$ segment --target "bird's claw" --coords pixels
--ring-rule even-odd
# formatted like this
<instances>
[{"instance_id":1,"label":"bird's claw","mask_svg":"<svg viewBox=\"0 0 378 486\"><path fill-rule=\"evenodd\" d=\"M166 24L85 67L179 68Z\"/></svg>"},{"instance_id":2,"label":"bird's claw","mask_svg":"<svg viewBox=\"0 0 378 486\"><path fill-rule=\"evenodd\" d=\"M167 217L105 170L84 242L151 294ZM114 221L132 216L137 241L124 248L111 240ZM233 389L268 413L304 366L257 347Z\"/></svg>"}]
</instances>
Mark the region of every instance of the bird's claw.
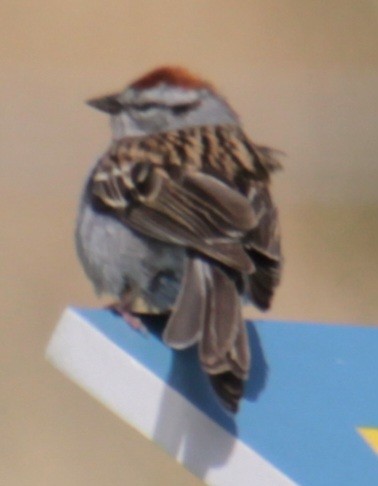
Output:
<instances>
[{"instance_id":1,"label":"bird's claw","mask_svg":"<svg viewBox=\"0 0 378 486\"><path fill-rule=\"evenodd\" d=\"M143 334L147 335L148 333L146 326L142 322L140 318L134 315L129 311L119 302L114 302L116 303L109 304L106 308L118 315L122 317L124 321L134 329L139 332Z\"/></svg>"}]
</instances>

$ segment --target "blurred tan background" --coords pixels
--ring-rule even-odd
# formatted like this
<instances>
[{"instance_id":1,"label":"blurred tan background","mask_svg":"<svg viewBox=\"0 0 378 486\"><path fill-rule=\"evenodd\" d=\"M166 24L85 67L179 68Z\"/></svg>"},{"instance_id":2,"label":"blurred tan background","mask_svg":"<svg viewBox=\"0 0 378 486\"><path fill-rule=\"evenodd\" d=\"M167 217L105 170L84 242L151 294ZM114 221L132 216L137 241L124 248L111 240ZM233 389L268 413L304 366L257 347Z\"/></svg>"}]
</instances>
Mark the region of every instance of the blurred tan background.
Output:
<instances>
[{"instance_id":1,"label":"blurred tan background","mask_svg":"<svg viewBox=\"0 0 378 486\"><path fill-rule=\"evenodd\" d=\"M245 127L255 140L285 150L285 171L275 178L274 191L281 208L286 264L284 279L269 318L378 325L378 133L378 1L316 0L195 1L95 0L37 1L2 0L0 6L0 99L1 247L1 378L0 483L7 485L181 485L194 486L201 482L172 462L168 457L50 367L43 359L44 348L63 309L69 304L92 306L99 305L75 258L72 236L78 195L87 170L109 141L107 119L84 105L84 99L118 89L148 69L166 63L181 64L213 81L241 114Z\"/></svg>"}]
</instances>

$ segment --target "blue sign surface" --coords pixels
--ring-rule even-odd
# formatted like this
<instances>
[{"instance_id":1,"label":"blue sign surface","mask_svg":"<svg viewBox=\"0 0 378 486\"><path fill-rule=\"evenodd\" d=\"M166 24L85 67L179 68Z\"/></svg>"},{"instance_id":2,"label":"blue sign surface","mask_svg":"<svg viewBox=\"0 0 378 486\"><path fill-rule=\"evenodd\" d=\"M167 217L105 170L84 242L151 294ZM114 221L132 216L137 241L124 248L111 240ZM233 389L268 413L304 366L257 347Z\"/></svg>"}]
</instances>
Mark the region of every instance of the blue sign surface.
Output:
<instances>
[{"instance_id":1,"label":"blue sign surface","mask_svg":"<svg viewBox=\"0 0 378 486\"><path fill-rule=\"evenodd\" d=\"M378 428L378 329L374 327L263 321L249 322L248 327L252 352L252 371L239 413L233 418L222 410L199 366L195 347L177 352L167 349L159 337L165 321L161 318L144 318L149 333L144 335L132 329L120 318L105 310L92 310L74 309L103 334L183 395L217 423L301 485L307 486L374 486L378 484L378 456L357 431L360 427Z\"/></svg>"}]
</instances>

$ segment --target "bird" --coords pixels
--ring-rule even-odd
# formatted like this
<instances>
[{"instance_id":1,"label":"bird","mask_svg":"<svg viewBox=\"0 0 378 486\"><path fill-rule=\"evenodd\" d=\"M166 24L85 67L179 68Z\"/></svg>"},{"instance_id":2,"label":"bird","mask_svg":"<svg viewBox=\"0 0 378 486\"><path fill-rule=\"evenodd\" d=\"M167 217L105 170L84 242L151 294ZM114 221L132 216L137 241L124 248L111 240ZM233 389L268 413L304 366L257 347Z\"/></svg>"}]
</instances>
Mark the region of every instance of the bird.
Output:
<instances>
[{"instance_id":1,"label":"bird","mask_svg":"<svg viewBox=\"0 0 378 486\"><path fill-rule=\"evenodd\" d=\"M148 313L169 314L162 336L166 345L176 350L197 346L199 362L222 406L233 414L237 412L251 369L252 360L247 329L242 317L242 305L247 298L259 309L267 311L280 281L283 263L278 212L271 194L271 174L281 168L280 151L253 142L245 133L238 115L226 100L211 83L179 66L162 66L148 72L126 86L122 91L91 99L86 103L109 115L112 135L110 145L89 172L80 201L75 233L76 249L85 272L99 294L106 293L117 299L110 307L134 327L143 328L137 310L141 308Z\"/></svg>"}]
</instances>

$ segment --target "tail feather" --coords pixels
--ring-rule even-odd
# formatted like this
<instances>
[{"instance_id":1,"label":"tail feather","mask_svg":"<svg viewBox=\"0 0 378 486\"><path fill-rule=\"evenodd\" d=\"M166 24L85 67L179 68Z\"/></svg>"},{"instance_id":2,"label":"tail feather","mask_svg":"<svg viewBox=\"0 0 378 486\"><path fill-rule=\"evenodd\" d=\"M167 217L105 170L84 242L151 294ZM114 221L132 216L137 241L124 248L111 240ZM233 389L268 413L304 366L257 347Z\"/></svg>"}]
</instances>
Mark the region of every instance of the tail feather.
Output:
<instances>
[{"instance_id":1,"label":"tail feather","mask_svg":"<svg viewBox=\"0 0 378 486\"><path fill-rule=\"evenodd\" d=\"M209 375L210 383L226 409L236 413L238 405L243 393L244 381L248 376L250 365L250 354L248 337L245 325L242 319L240 298L234 281L219 267L205 263L207 267L207 289L208 317L204 323L204 327L199 346L199 355L201 364L205 372Z\"/></svg>"},{"instance_id":2,"label":"tail feather","mask_svg":"<svg viewBox=\"0 0 378 486\"><path fill-rule=\"evenodd\" d=\"M206 315L206 288L205 275L202 268L202 264L200 258L195 258L187 257L185 262L184 273L179 294L176 300L175 307L168 321L163 334L163 340L169 346L175 349L184 349L198 342L202 334Z\"/></svg>"},{"instance_id":3,"label":"tail feather","mask_svg":"<svg viewBox=\"0 0 378 486\"><path fill-rule=\"evenodd\" d=\"M206 277L207 299L207 313L206 317L199 349L201 362L205 370L219 373L218 366L222 367L225 357L235 341L239 331L239 323L241 319L240 298L238 294L234 283L219 267L203 262L203 267Z\"/></svg>"},{"instance_id":4,"label":"tail feather","mask_svg":"<svg viewBox=\"0 0 378 486\"><path fill-rule=\"evenodd\" d=\"M242 318L240 297L234 280L217 265L195 255L188 255L186 263L182 285L176 304L163 335L164 341L170 346L176 349L183 349L197 342L200 362L203 369L209 376L211 385L226 409L236 412L238 403L243 393L244 381L248 376L250 365L250 353L247 332Z\"/></svg>"},{"instance_id":5,"label":"tail feather","mask_svg":"<svg viewBox=\"0 0 378 486\"><path fill-rule=\"evenodd\" d=\"M244 381L236 376L230 372L225 372L220 374L214 375L209 375L211 385L218 396L220 398L221 402L226 409L234 413L238 412L239 403L244 391Z\"/></svg>"},{"instance_id":6,"label":"tail feather","mask_svg":"<svg viewBox=\"0 0 378 486\"><path fill-rule=\"evenodd\" d=\"M243 380L247 380L251 364L251 358L250 353L249 340L247 330L244 322L240 320L239 330L238 334L234 343L231 349L227 354L228 364L229 362L229 368L232 372L234 376L238 377Z\"/></svg>"}]
</instances>

